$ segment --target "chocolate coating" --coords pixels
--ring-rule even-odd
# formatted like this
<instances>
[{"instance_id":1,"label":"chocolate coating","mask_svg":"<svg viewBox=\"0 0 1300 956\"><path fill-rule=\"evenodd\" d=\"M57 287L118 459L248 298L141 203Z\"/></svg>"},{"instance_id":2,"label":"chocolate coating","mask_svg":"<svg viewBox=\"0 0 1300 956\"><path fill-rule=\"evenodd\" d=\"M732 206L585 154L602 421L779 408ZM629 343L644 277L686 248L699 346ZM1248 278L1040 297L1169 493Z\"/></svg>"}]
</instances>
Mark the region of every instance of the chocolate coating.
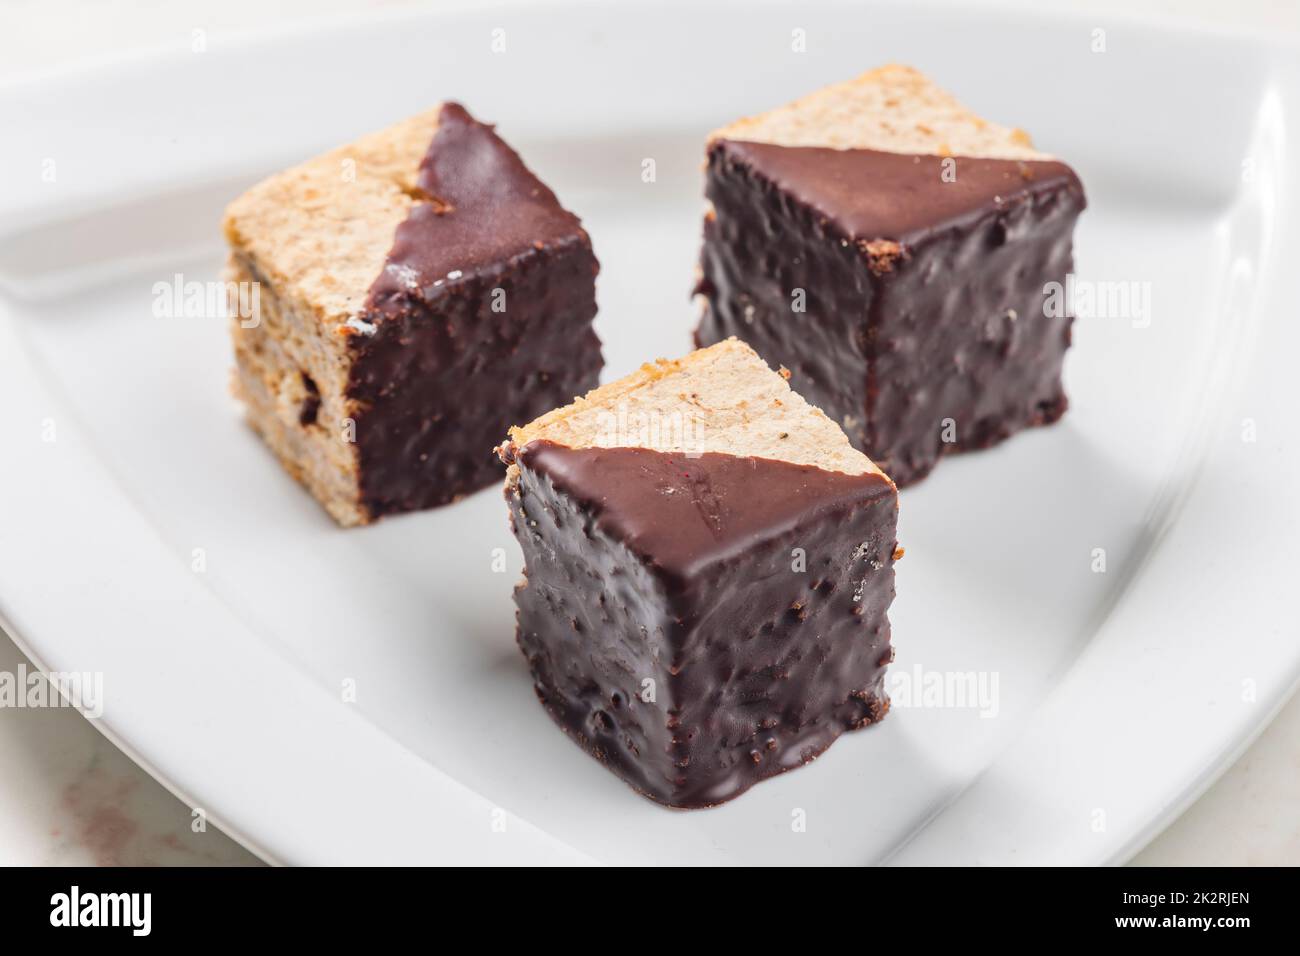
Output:
<instances>
[{"instance_id":1,"label":"chocolate coating","mask_svg":"<svg viewBox=\"0 0 1300 956\"><path fill-rule=\"evenodd\" d=\"M699 286L707 304L695 338L703 346L736 334L773 364L790 368L792 386L843 426L854 445L865 452L901 486L923 478L944 454L990 445L1027 426L1055 421L1067 408L1060 374L1070 339L1071 316L1044 316L1043 287L1048 281L1063 281L1072 267L1071 230L1086 201L1078 178L1065 164L956 157L956 181L944 181L944 157L723 141L710 146L706 190L715 214L706 220ZM803 290L803 312L793 307L795 290Z\"/></svg>"},{"instance_id":2,"label":"chocolate coating","mask_svg":"<svg viewBox=\"0 0 1300 956\"><path fill-rule=\"evenodd\" d=\"M811 761L845 731L880 720L888 708L882 677L892 653L887 610L893 598L897 494L880 474L850 476L784 462L708 453L694 458L637 448L575 449L535 441L518 453L519 482L506 490L514 531L524 551L526 580L516 591L519 643L529 662L539 697L550 715L575 741L642 794L665 805L684 808L707 807L732 799L759 781Z\"/></svg>"},{"instance_id":3,"label":"chocolate coating","mask_svg":"<svg viewBox=\"0 0 1300 956\"><path fill-rule=\"evenodd\" d=\"M364 404L356 420L362 502L372 517L442 504L500 479L501 468L491 449L511 424L530 419L595 386L602 363L600 344L591 326L595 313L594 280L599 268L585 230L488 125L475 121L461 106L446 103L417 178L417 203L397 231L385 268L370 290L362 319L374 329L350 337L354 355L348 395Z\"/></svg>"}]
</instances>

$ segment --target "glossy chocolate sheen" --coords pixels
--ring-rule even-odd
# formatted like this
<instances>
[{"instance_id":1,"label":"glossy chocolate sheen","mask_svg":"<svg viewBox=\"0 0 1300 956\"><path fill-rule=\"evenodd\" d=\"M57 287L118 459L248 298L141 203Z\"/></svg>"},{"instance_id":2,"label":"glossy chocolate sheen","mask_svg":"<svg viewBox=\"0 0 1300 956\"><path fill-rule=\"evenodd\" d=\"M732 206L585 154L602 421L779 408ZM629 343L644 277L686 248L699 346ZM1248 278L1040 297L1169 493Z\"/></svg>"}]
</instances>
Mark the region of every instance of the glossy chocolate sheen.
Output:
<instances>
[{"instance_id":1,"label":"glossy chocolate sheen","mask_svg":"<svg viewBox=\"0 0 1300 956\"><path fill-rule=\"evenodd\" d=\"M362 320L372 328L350 338L355 355L348 394L364 404L356 422L362 502L372 517L442 504L501 479L501 466L491 450L508 427L563 404L596 385L602 360L592 321L595 315L594 280L599 268L585 230L488 125L477 122L458 104L446 104L417 177L417 203L398 229L383 272L370 289Z\"/></svg>"},{"instance_id":2,"label":"glossy chocolate sheen","mask_svg":"<svg viewBox=\"0 0 1300 956\"><path fill-rule=\"evenodd\" d=\"M719 141L710 147L706 191L715 211L705 224L699 291L708 303L695 338L703 346L736 334L772 363L791 369L791 386L841 424L852 441L901 486L923 478L944 454L990 445L1025 427L1057 420L1067 407L1060 374L1070 339L1071 317L1044 315L1044 284L1063 280L1072 267L1071 239L1074 222L1085 205L1082 187L1070 168L1058 162L953 158L946 168L944 157ZM795 307L796 290L803 290L803 312Z\"/></svg>"},{"instance_id":3,"label":"glossy chocolate sheen","mask_svg":"<svg viewBox=\"0 0 1300 956\"><path fill-rule=\"evenodd\" d=\"M514 531L524 551L526 580L516 591L518 638L546 710L575 741L638 791L657 802L680 808L708 807L736 797L758 781L809 762L844 732L879 720L889 707L882 680L892 652L887 611L894 595L897 495L889 480L877 474L850 476L779 461L706 453L696 458L638 448L574 449L536 441L518 453L519 481L506 489Z\"/></svg>"}]
</instances>

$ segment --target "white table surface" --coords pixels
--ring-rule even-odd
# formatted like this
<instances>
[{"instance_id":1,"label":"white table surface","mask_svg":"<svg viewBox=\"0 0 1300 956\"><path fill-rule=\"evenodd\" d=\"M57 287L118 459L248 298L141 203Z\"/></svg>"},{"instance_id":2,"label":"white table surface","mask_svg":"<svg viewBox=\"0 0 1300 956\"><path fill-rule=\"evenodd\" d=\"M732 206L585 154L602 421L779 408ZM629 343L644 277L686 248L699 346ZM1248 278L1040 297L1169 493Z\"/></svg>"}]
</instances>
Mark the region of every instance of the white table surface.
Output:
<instances>
[{"instance_id":1,"label":"white table surface","mask_svg":"<svg viewBox=\"0 0 1300 956\"><path fill-rule=\"evenodd\" d=\"M193 833L190 811L70 709L0 709L0 864L197 865L256 865L258 859L214 828ZM196 0L190 3L155 0L0 0L0 81L34 71L127 51L186 42L196 27L214 34L254 30L263 25L324 17L369 6L412 6L411 0ZM1300 865L1300 697L1294 698L1235 765L1203 796L1135 858L1134 863L1148 865ZM1239 0L1231 5L1204 0L1057 0L1059 5L1093 12L1102 26L1108 13L1138 9L1215 24L1300 32L1300 3L1287 0ZM0 672L16 673L20 666L32 667L9 639L0 632ZM1008 5L1048 2L1052 0L1006 0Z\"/></svg>"}]
</instances>

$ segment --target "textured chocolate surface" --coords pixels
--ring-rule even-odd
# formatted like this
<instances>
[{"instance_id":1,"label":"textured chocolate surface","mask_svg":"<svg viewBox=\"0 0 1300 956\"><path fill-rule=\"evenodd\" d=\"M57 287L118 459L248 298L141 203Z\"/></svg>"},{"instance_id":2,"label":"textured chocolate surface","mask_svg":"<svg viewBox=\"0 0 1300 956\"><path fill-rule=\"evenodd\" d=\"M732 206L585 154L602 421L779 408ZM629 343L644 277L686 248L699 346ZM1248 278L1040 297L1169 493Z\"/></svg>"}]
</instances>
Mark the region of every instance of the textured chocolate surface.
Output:
<instances>
[{"instance_id":1,"label":"textured chocolate surface","mask_svg":"<svg viewBox=\"0 0 1300 956\"><path fill-rule=\"evenodd\" d=\"M1060 372L1070 340L1071 318L1043 315L1043 285L1063 280L1072 267L1071 238L1074 222L1086 204L1079 180L1065 164L955 157L956 181L944 181L944 157L719 141L710 147L706 191L716 213L705 222L700 285L708 304L695 338L703 346L736 334L772 364L791 369L791 386L841 424L852 441L901 486L921 479L945 453L988 446L1027 426L1056 421L1067 407ZM803 312L794 307L796 290L803 290Z\"/></svg>"},{"instance_id":2,"label":"textured chocolate surface","mask_svg":"<svg viewBox=\"0 0 1300 956\"><path fill-rule=\"evenodd\" d=\"M359 332L350 338L355 356L348 394L365 404L356 421L362 503L373 517L445 503L501 478L501 467L491 450L508 427L567 401L595 385L601 365L600 344L590 324L595 314L594 279L599 269L587 235L580 224L493 131L455 104L446 104L417 178L417 204L397 231L384 271L371 287Z\"/></svg>"},{"instance_id":3,"label":"textured chocolate surface","mask_svg":"<svg viewBox=\"0 0 1300 956\"><path fill-rule=\"evenodd\" d=\"M519 640L546 710L573 739L642 794L672 807L704 807L730 800L757 782L810 761L844 732L879 720L888 708L882 680L891 652L887 610L893 597L897 494L888 480L877 474L850 476L784 462L707 453L694 458L636 448L574 449L535 441L518 453L519 485L506 491L514 530L525 553L526 580L516 592Z\"/></svg>"}]
</instances>

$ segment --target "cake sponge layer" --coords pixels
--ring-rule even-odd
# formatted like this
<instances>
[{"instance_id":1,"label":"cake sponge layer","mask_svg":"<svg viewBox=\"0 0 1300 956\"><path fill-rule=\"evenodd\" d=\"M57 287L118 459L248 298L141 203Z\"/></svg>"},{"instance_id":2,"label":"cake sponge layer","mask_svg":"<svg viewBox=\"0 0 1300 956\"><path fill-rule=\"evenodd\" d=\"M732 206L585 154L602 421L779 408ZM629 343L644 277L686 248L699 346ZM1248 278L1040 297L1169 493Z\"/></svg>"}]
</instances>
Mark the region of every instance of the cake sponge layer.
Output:
<instances>
[{"instance_id":1,"label":"cake sponge layer","mask_svg":"<svg viewBox=\"0 0 1300 956\"><path fill-rule=\"evenodd\" d=\"M1050 159L1048 155L1034 149L1027 133L987 121L972 112L914 68L890 64L870 71L855 79L823 88L785 106L734 122L713 132L709 140L737 140L791 147L824 147L842 149L867 149L897 153L1030 160Z\"/></svg>"}]
</instances>

